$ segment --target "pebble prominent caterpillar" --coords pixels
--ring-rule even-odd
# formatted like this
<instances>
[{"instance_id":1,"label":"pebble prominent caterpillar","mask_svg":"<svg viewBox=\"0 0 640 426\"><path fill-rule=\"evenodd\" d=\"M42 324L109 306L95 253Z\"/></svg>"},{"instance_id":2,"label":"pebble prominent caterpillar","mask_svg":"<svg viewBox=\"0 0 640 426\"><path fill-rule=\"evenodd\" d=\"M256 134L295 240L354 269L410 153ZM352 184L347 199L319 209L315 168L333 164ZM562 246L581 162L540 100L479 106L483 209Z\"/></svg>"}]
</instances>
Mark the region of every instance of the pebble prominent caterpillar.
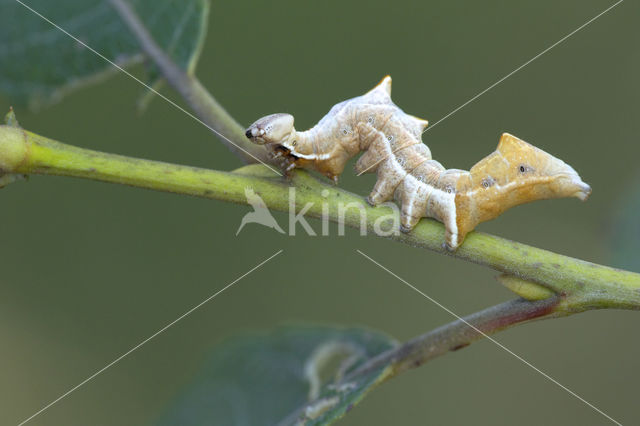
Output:
<instances>
[{"instance_id":1,"label":"pebble prominent caterpillar","mask_svg":"<svg viewBox=\"0 0 640 426\"><path fill-rule=\"evenodd\" d=\"M338 103L313 127L306 131L295 131L293 116L283 113L266 116L253 123L246 131L246 136L256 144L264 144L280 162L286 173L296 167L316 170L336 182L350 158L363 151L355 166L356 173L377 172L377 181L367 200L373 207L393 197L401 206L401 231L411 231L422 217L432 217L445 225L445 246L453 251L463 242L466 235L480 223L495 218L508 209L517 205L541 199L572 197L585 201L591 192L590 186L583 182L575 170L561 160L507 133L503 134L496 150L473 166L470 170L446 169L437 161L432 159L430 149L421 141L421 136L428 123L404 112L391 101L391 79L388 75L374 88L364 95Z\"/></svg>"}]
</instances>

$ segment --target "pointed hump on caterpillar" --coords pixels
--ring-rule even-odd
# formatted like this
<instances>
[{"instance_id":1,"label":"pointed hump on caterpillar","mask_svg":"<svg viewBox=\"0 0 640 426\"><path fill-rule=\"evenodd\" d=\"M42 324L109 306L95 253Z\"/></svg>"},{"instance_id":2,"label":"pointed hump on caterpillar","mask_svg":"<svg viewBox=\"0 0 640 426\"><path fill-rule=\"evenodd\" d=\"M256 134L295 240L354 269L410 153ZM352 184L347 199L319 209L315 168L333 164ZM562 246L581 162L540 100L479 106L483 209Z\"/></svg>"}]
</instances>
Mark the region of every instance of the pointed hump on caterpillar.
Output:
<instances>
[{"instance_id":1,"label":"pointed hump on caterpillar","mask_svg":"<svg viewBox=\"0 0 640 426\"><path fill-rule=\"evenodd\" d=\"M362 99L372 104L381 103L385 103L389 104L392 103L391 98L391 93L392 81L391 77L387 75L372 89L364 95L363 94Z\"/></svg>"}]
</instances>

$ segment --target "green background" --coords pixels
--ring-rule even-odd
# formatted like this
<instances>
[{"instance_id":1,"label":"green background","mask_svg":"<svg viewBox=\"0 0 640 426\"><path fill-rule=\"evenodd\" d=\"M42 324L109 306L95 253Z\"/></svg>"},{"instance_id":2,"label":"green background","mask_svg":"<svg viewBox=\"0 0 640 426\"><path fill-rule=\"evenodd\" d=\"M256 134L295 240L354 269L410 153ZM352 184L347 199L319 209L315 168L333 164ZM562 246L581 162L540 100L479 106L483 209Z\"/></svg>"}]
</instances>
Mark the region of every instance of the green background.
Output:
<instances>
[{"instance_id":1,"label":"green background","mask_svg":"<svg viewBox=\"0 0 640 426\"><path fill-rule=\"evenodd\" d=\"M267 228L249 224L236 238L235 231L248 207L69 178L36 176L5 188L1 194L0 249L0 424L16 424L278 250L284 253L33 420L30 425L153 424L197 375L218 342L237 333L295 323L360 325L378 329L403 341L452 320L451 316L357 254L359 248L461 316L513 297L495 281L491 270L349 230L341 238L332 224L332 237L283 236ZM394 78L393 98L405 111L434 122L612 4L607 1L450 1L338 2L260 1L212 2L209 31L196 75L243 126L270 112L291 112L299 129L313 125L335 102L364 93L388 73ZM612 253L612 230L627 195L638 191L640 68L638 4L627 1L423 135L434 156L447 167L466 169L495 149L500 134L506 130L570 163L593 188L593 195L586 204L573 200L545 201L514 209L480 230L598 263L622 266ZM603 417L487 340L403 375L378 389L346 417L341 424L606 424ZM207 129L158 98L143 115L134 106L144 89L121 74L105 83L73 94L57 105L34 113L18 108L18 118L25 128L76 146L228 171L241 165ZM637 312L598 311L563 319L529 324L498 335L499 341L622 423L638 421L637 391L640 369ZM366 196L376 178L370 175L356 178L349 168L341 179L340 186ZM12 100L0 97L0 110L6 111ZM274 213L281 226L286 226L287 215Z\"/></svg>"}]
</instances>

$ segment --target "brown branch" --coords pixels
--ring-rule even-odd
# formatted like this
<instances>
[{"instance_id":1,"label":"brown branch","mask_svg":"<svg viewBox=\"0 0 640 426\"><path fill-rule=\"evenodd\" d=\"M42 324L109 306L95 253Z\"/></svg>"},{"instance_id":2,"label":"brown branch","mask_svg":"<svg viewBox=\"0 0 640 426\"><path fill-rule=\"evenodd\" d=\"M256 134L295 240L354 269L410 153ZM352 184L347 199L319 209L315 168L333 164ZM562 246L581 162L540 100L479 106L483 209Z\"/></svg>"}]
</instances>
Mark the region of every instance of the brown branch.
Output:
<instances>
[{"instance_id":1,"label":"brown branch","mask_svg":"<svg viewBox=\"0 0 640 426\"><path fill-rule=\"evenodd\" d=\"M410 369L416 368L446 353L464 348L478 340L514 326L528 322L535 319L546 319L554 317L554 309L561 300L555 296L544 300L530 301L521 298L502 303L459 319L428 332L372 358L343 378L342 383L356 382L377 370L381 370L391 365L391 372L380 382L376 386ZM312 401L298 408L277 424L281 426L294 425L304 414L307 408L314 405L317 401Z\"/></svg>"},{"instance_id":2,"label":"brown branch","mask_svg":"<svg viewBox=\"0 0 640 426\"><path fill-rule=\"evenodd\" d=\"M345 380L349 380L368 373L383 366L392 365L394 370L392 377L405 371L419 366L450 351L461 349L482 338L535 319L547 319L555 316L553 308L559 303L559 298L554 296L540 301L530 301L520 298L503 303L472 314L437 328L402 344L398 347L383 353L368 361L348 376Z\"/></svg>"},{"instance_id":3,"label":"brown branch","mask_svg":"<svg viewBox=\"0 0 640 426\"><path fill-rule=\"evenodd\" d=\"M157 67L162 75L175 90L179 93L195 114L208 128L214 132L227 147L245 163L271 162L264 147L251 143L244 135L245 129L239 124L232 117L203 86L196 77L182 70L158 45L130 5L124 0L110 0L111 4L138 42L141 49L145 54Z\"/></svg>"}]
</instances>

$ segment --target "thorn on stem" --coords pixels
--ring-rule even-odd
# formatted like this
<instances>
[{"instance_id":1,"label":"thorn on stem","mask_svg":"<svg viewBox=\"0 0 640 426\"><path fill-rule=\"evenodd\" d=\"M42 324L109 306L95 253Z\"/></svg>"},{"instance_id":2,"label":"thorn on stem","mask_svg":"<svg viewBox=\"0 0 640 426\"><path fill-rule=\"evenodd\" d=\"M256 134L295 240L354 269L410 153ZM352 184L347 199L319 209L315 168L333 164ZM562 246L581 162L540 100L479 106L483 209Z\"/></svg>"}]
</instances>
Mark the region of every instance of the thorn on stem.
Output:
<instances>
[{"instance_id":1,"label":"thorn on stem","mask_svg":"<svg viewBox=\"0 0 640 426\"><path fill-rule=\"evenodd\" d=\"M21 128L15 114L14 110L12 106L9 107L9 111L5 116L5 124L11 127L20 128Z\"/></svg>"}]
</instances>

